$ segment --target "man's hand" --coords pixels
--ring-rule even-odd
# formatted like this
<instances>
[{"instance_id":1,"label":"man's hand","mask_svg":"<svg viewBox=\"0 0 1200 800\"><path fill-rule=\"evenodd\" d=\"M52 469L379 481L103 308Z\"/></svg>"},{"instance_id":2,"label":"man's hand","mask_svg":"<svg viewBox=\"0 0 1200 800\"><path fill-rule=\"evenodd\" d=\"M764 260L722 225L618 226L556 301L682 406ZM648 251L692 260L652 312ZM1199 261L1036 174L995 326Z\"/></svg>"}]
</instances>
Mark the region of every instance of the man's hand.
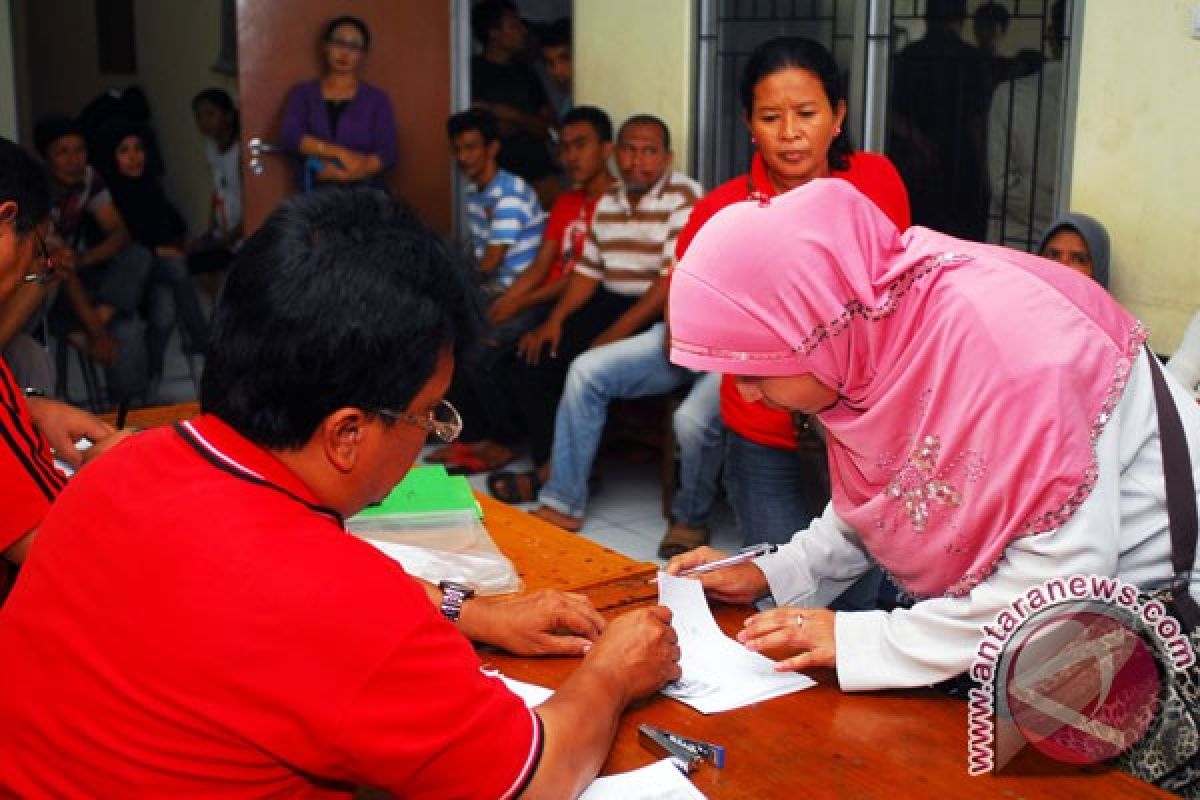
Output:
<instances>
[{"instance_id":1,"label":"man's hand","mask_svg":"<svg viewBox=\"0 0 1200 800\"><path fill-rule=\"evenodd\" d=\"M621 706L659 690L666 683L681 676L681 670L678 663L681 653L676 634L670 625L671 611L661 605L629 612L613 620L587 657L583 666L596 672L612 683L623 699Z\"/></svg>"},{"instance_id":2,"label":"man's hand","mask_svg":"<svg viewBox=\"0 0 1200 800\"><path fill-rule=\"evenodd\" d=\"M76 448L76 442L85 437L97 445L110 439L118 433L113 427L91 414L62 402L47 398L29 398L28 405L34 424L46 437L55 454L76 469L85 461L85 454Z\"/></svg>"},{"instance_id":3,"label":"man's hand","mask_svg":"<svg viewBox=\"0 0 1200 800\"><path fill-rule=\"evenodd\" d=\"M836 668L835 612L825 609L780 607L754 615L747 619L737 637L748 649L755 651L781 651L789 655L775 664L775 671L788 671L824 667Z\"/></svg>"},{"instance_id":4,"label":"man's hand","mask_svg":"<svg viewBox=\"0 0 1200 800\"><path fill-rule=\"evenodd\" d=\"M517 316L523 309L520 298L509 293L505 293L496 299L491 305L488 312L489 320L493 326L498 326Z\"/></svg>"},{"instance_id":5,"label":"man's hand","mask_svg":"<svg viewBox=\"0 0 1200 800\"><path fill-rule=\"evenodd\" d=\"M593 607L588 599L582 595L552 590L544 590L507 599L474 598L464 603L459 621L460 630L471 640L496 646L516 655L537 656L552 655L575 656L587 653L605 628L605 620Z\"/></svg>"},{"instance_id":6,"label":"man's hand","mask_svg":"<svg viewBox=\"0 0 1200 800\"><path fill-rule=\"evenodd\" d=\"M87 351L90 357L107 366L114 366L119 354L119 345L116 339L101 327L96 331L88 334L87 343Z\"/></svg>"},{"instance_id":7,"label":"man's hand","mask_svg":"<svg viewBox=\"0 0 1200 800\"><path fill-rule=\"evenodd\" d=\"M749 604L768 594L770 590L765 574L753 562L745 562L698 575L706 594L714 599L733 604ZM666 570L669 574L678 575L681 571L725 558L726 554L706 546L673 557L667 564Z\"/></svg>"},{"instance_id":8,"label":"man's hand","mask_svg":"<svg viewBox=\"0 0 1200 800\"><path fill-rule=\"evenodd\" d=\"M545 322L521 338L517 347L517 354L525 360L529 365L535 365L539 363L543 349L548 347L550 359L557 357L557 350L562 334L562 325L551 319Z\"/></svg>"},{"instance_id":9,"label":"man's hand","mask_svg":"<svg viewBox=\"0 0 1200 800\"><path fill-rule=\"evenodd\" d=\"M609 327L594 339L592 341L589 346L589 349L595 349L621 340L626 337L618 331L615 331L613 327Z\"/></svg>"}]
</instances>

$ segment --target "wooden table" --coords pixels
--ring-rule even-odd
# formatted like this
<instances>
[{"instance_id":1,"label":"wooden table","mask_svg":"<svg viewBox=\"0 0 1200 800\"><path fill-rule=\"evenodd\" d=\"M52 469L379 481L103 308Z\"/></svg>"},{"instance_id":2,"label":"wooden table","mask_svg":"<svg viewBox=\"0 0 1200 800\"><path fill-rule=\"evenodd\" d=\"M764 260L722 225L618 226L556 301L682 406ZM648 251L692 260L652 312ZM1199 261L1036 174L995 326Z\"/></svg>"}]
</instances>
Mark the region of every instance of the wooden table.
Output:
<instances>
[{"instance_id":1,"label":"wooden table","mask_svg":"<svg viewBox=\"0 0 1200 800\"><path fill-rule=\"evenodd\" d=\"M195 402L187 402L177 404L142 408L129 411L126 421L126 426L146 429L171 424L177 421L189 419L199 414L199 404ZM116 413L109 413L100 417L111 424L116 423Z\"/></svg>"},{"instance_id":2,"label":"wooden table","mask_svg":"<svg viewBox=\"0 0 1200 800\"><path fill-rule=\"evenodd\" d=\"M1055 762L1028 748L998 774L971 778L967 773L966 703L931 690L842 694L831 669L811 672L817 687L737 710L706 716L660 694L624 714L615 744L602 770L607 774L638 768L657 759L637 743L637 725L645 721L690 737L725 745L727 760L723 770L704 765L691 778L708 798L758 800L777 798L1029 798L1163 798L1172 796L1114 769L1102 766L1079 768ZM644 580L656 569L545 523L518 510L482 497L486 525L501 549L516 563L528 590L547 587L584 591L608 615L654 599L657 593ZM510 677L551 687L559 685L579 663L576 659L528 659L488 651L483 657ZM737 631L751 608L723 606L716 609L717 620L728 634Z\"/></svg>"}]
</instances>

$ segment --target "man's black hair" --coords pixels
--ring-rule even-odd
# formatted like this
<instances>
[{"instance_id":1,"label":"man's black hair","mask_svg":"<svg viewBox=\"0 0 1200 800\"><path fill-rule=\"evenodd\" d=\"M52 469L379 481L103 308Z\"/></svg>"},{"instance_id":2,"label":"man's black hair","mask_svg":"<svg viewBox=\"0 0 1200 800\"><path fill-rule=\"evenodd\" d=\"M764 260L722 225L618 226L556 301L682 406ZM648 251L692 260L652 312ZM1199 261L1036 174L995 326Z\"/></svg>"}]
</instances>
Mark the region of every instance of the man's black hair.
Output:
<instances>
[{"instance_id":1,"label":"man's black hair","mask_svg":"<svg viewBox=\"0 0 1200 800\"><path fill-rule=\"evenodd\" d=\"M611 120L607 113L597 107L584 105L574 107L565 114L561 120L560 127L580 123L586 123L592 126L595 131L600 142L611 142L613 135Z\"/></svg>"},{"instance_id":2,"label":"man's black hair","mask_svg":"<svg viewBox=\"0 0 1200 800\"><path fill-rule=\"evenodd\" d=\"M518 13L515 4L509 0L482 0L471 9L470 23L473 35L480 46L484 47L488 44L490 33L501 25L504 15L509 12Z\"/></svg>"},{"instance_id":3,"label":"man's black hair","mask_svg":"<svg viewBox=\"0 0 1200 800\"><path fill-rule=\"evenodd\" d=\"M211 347L201 385L201 405L255 443L271 449L298 449L309 441L323 419L339 408L354 407L369 411L406 409L434 374L440 352L451 348L457 353L473 345L482 326L481 304L466 269L442 240L411 213L379 190L360 187L326 190L289 197L245 243L235 259L214 315Z\"/></svg>"},{"instance_id":4,"label":"man's black hair","mask_svg":"<svg viewBox=\"0 0 1200 800\"><path fill-rule=\"evenodd\" d=\"M499 139L498 123L494 114L486 109L469 109L452 115L447 119L447 131L448 137L451 142L464 133L471 131L478 131L487 145Z\"/></svg>"},{"instance_id":5,"label":"man's black hair","mask_svg":"<svg viewBox=\"0 0 1200 800\"><path fill-rule=\"evenodd\" d=\"M543 48L550 47L570 47L572 43L572 25L570 17L562 17L541 26L539 34L539 46Z\"/></svg>"},{"instance_id":6,"label":"man's black hair","mask_svg":"<svg viewBox=\"0 0 1200 800\"><path fill-rule=\"evenodd\" d=\"M49 177L44 166L32 154L10 140L0 137L0 203L15 202L18 210L13 224L18 233L27 233L49 216L51 206Z\"/></svg>"},{"instance_id":7,"label":"man's black hair","mask_svg":"<svg viewBox=\"0 0 1200 800\"><path fill-rule=\"evenodd\" d=\"M198 109L201 103L208 103L224 113L231 115L234 136L240 135L240 115L235 103L229 93L222 88L211 87L200 91L191 99L191 106L194 114Z\"/></svg>"},{"instance_id":8,"label":"man's black hair","mask_svg":"<svg viewBox=\"0 0 1200 800\"><path fill-rule=\"evenodd\" d=\"M618 139L625 130L634 125L653 125L660 129L662 136L664 151L671 152L670 137L670 132L665 122L658 117L650 114L635 114L624 121L621 126L618 132Z\"/></svg>"},{"instance_id":9,"label":"man's black hair","mask_svg":"<svg viewBox=\"0 0 1200 800\"><path fill-rule=\"evenodd\" d=\"M974 21L992 25L1002 32L1006 32L1009 26L1011 14L1005 7L996 2L987 2L976 8L973 17Z\"/></svg>"},{"instance_id":10,"label":"man's black hair","mask_svg":"<svg viewBox=\"0 0 1200 800\"><path fill-rule=\"evenodd\" d=\"M34 139L36 150L44 158L49 148L53 143L67 135L76 135L84 138L84 132L81 126L71 117L60 114L50 114L39 119L34 125Z\"/></svg>"}]
</instances>

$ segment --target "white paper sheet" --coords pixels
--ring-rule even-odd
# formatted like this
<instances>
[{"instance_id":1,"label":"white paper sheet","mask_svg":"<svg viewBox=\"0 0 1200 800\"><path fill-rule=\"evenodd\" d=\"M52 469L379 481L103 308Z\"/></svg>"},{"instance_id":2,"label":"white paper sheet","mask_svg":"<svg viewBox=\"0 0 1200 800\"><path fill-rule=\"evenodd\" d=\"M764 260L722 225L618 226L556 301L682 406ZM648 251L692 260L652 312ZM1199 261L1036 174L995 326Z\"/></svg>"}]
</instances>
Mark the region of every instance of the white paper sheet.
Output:
<instances>
[{"instance_id":1,"label":"white paper sheet","mask_svg":"<svg viewBox=\"0 0 1200 800\"><path fill-rule=\"evenodd\" d=\"M670 759L665 759L648 766L625 773L597 778L580 796L578 800L705 800L705 796L673 765Z\"/></svg>"},{"instance_id":2,"label":"white paper sheet","mask_svg":"<svg viewBox=\"0 0 1200 800\"><path fill-rule=\"evenodd\" d=\"M553 695L553 690L537 685L517 680L496 672L495 674L502 680L511 691L523 700L528 708L533 708L541 704Z\"/></svg>"},{"instance_id":3,"label":"white paper sheet","mask_svg":"<svg viewBox=\"0 0 1200 800\"><path fill-rule=\"evenodd\" d=\"M659 602L673 612L672 625L677 633L681 652L682 677L663 689L663 693L706 714L729 710L814 686L816 682L804 675L792 672L776 673L771 660L746 648L723 633L713 617L699 580L676 577L660 571L658 575Z\"/></svg>"}]
</instances>

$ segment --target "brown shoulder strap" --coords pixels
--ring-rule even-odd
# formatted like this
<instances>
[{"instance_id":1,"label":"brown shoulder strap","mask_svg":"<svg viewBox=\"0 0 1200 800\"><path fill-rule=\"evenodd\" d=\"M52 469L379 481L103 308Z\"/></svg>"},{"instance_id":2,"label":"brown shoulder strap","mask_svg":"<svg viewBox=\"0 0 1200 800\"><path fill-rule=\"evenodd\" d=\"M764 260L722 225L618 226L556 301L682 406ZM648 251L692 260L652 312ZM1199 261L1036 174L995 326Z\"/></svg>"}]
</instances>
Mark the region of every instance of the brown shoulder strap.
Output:
<instances>
[{"instance_id":1,"label":"brown shoulder strap","mask_svg":"<svg viewBox=\"0 0 1200 800\"><path fill-rule=\"evenodd\" d=\"M1200 625L1200 609L1190 592L1191 575L1195 558L1197 542L1197 510L1191 460L1187 442L1178 410L1168 388L1158 358L1147 348L1147 353L1151 362L1163 462L1168 518L1172 548L1172 562L1175 575L1172 590L1176 612L1187 633Z\"/></svg>"}]
</instances>

